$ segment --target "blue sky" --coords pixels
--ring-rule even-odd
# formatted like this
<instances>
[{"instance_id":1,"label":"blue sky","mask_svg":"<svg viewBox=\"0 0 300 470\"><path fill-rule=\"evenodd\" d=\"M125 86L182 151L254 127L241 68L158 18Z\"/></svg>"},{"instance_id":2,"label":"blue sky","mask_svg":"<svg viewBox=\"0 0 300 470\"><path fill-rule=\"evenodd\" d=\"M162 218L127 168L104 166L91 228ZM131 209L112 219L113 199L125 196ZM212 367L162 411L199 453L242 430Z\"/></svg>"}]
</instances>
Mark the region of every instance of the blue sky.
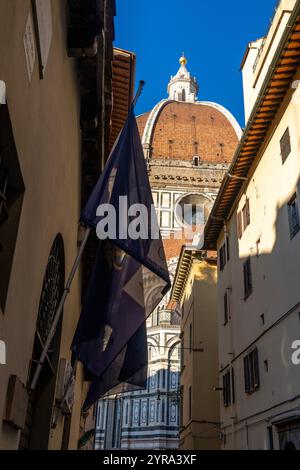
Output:
<instances>
[{"instance_id":1,"label":"blue sky","mask_svg":"<svg viewBox=\"0 0 300 470\"><path fill-rule=\"evenodd\" d=\"M242 126L244 125L244 117L242 91L242 79L239 67L248 42L264 35L267 31L275 8L276 0L253 0L249 1L233 0L210 0L117 0L117 15L115 19L116 38L115 45L137 53L136 85L141 78L147 82L136 109L136 115L150 110L159 101L167 96L166 88L171 75L175 74L179 67L178 60L183 50L188 60L187 69L197 78L200 88L198 96L200 100L214 101L220 103L231 111Z\"/></svg>"}]
</instances>

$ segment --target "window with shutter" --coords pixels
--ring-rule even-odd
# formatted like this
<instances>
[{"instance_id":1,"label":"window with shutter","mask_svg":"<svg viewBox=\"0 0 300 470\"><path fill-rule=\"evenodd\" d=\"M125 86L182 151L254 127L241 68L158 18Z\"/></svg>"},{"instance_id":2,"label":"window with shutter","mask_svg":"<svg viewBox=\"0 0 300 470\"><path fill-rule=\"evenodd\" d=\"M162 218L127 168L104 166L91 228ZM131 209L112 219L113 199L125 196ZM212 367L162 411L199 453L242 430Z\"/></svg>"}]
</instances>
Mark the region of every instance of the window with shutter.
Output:
<instances>
[{"instance_id":1,"label":"window with shutter","mask_svg":"<svg viewBox=\"0 0 300 470\"><path fill-rule=\"evenodd\" d=\"M240 239L242 236L242 212L238 212L237 215L237 230L238 238Z\"/></svg>"},{"instance_id":2,"label":"window with shutter","mask_svg":"<svg viewBox=\"0 0 300 470\"><path fill-rule=\"evenodd\" d=\"M231 260L230 259L230 247L229 240L229 236L227 236L226 239L226 247L227 261Z\"/></svg>"},{"instance_id":3,"label":"window with shutter","mask_svg":"<svg viewBox=\"0 0 300 470\"><path fill-rule=\"evenodd\" d=\"M258 351L256 347L244 357L244 366L245 388L245 392L249 394L250 393L256 390L260 387L259 372L259 368Z\"/></svg>"},{"instance_id":4,"label":"window with shutter","mask_svg":"<svg viewBox=\"0 0 300 470\"><path fill-rule=\"evenodd\" d=\"M290 238L293 239L300 229L300 225L299 212L298 207L297 194L294 194L291 200L289 201L288 206L288 214L289 222L290 234Z\"/></svg>"},{"instance_id":5,"label":"window with shutter","mask_svg":"<svg viewBox=\"0 0 300 470\"><path fill-rule=\"evenodd\" d=\"M246 209L246 205L245 205L242 210L242 233L244 232L247 226L247 220Z\"/></svg>"},{"instance_id":6,"label":"window with shutter","mask_svg":"<svg viewBox=\"0 0 300 470\"><path fill-rule=\"evenodd\" d=\"M225 326L228 322L228 293L226 289L224 296L224 324Z\"/></svg>"},{"instance_id":7,"label":"window with shutter","mask_svg":"<svg viewBox=\"0 0 300 470\"><path fill-rule=\"evenodd\" d=\"M246 225L247 227L250 223L250 205L249 200L247 197L245 207L246 221Z\"/></svg>"},{"instance_id":8,"label":"window with shutter","mask_svg":"<svg viewBox=\"0 0 300 470\"><path fill-rule=\"evenodd\" d=\"M227 404L226 388L226 375L224 375L223 378L223 404L226 408Z\"/></svg>"},{"instance_id":9,"label":"window with shutter","mask_svg":"<svg viewBox=\"0 0 300 470\"><path fill-rule=\"evenodd\" d=\"M249 199L247 198L244 206L242 210L242 222L243 226L242 229L242 233L244 232L250 223L250 208Z\"/></svg>"},{"instance_id":10,"label":"window with shutter","mask_svg":"<svg viewBox=\"0 0 300 470\"><path fill-rule=\"evenodd\" d=\"M226 248L224 243L221 248L219 250L219 263L220 271L224 271L223 270L226 264Z\"/></svg>"},{"instance_id":11,"label":"window with shutter","mask_svg":"<svg viewBox=\"0 0 300 470\"><path fill-rule=\"evenodd\" d=\"M229 406L232 402L231 389L231 376L229 370L223 377L223 403L225 407Z\"/></svg>"},{"instance_id":12,"label":"window with shutter","mask_svg":"<svg viewBox=\"0 0 300 470\"><path fill-rule=\"evenodd\" d=\"M284 163L291 152L291 145L289 128L287 128L280 141L280 147L281 153L282 163Z\"/></svg>"},{"instance_id":13,"label":"window with shutter","mask_svg":"<svg viewBox=\"0 0 300 470\"><path fill-rule=\"evenodd\" d=\"M245 388L245 392L248 393L250 392L250 385L249 368L249 358L250 357L246 356L244 358L244 376Z\"/></svg>"},{"instance_id":14,"label":"window with shutter","mask_svg":"<svg viewBox=\"0 0 300 470\"><path fill-rule=\"evenodd\" d=\"M246 262L243 266L243 272L244 288L244 297L247 289L246 281L247 277L247 271Z\"/></svg>"},{"instance_id":15,"label":"window with shutter","mask_svg":"<svg viewBox=\"0 0 300 470\"><path fill-rule=\"evenodd\" d=\"M237 232L239 240L242 237L243 233L246 229L250 223L251 219L250 214L250 207L249 198L246 198L246 202L241 211L237 213Z\"/></svg>"},{"instance_id":16,"label":"window with shutter","mask_svg":"<svg viewBox=\"0 0 300 470\"><path fill-rule=\"evenodd\" d=\"M259 375L259 368L258 355L258 351L256 347L253 352L253 360L254 378L254 388L259 388L260 384Z\"/></svg>"},{"instance_id":17,"label":"window with shutter","mask_svg":"<svg viewBox=\"0 0 300 470\"><path fill-rule=\"evenodd\" d=\"M251 265L251 261L250 256L246 261L243 266L244 288L244 299L246 300L252 292L252 280Z\"/></svg>"},{"instance_id":18,"label":"window with shutter","mask_svg":"<svg viewBox=\"0 0 300 470\"><path fill-rule=\"evenodd\" d=\"M226 264L226 245L224 244L222 248L222 256L223 270Z\"/></svg>"},{"instance_id":19,"label":"window with shutter","mask_svg":"<svg viewBox=\"0 0 300 470\"><path fill-rule=\"evenodd\" d=\"M235 403L235 381L234 374L234 370L232 367L231 372L231 393L232 403Z\"/></svg>"}]
</instances>

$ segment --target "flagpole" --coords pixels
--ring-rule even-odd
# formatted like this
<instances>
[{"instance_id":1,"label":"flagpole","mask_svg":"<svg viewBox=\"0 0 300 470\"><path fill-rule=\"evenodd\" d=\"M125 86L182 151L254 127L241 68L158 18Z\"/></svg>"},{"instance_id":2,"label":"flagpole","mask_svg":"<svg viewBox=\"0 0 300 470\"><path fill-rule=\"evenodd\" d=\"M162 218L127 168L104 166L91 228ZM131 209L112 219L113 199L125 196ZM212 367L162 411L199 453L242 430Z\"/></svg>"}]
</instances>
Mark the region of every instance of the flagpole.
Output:
<instances>
[{"instance_id":1,"label":"flagpole","mask_svg":"<svg viewBox=\"0 0 300 470\"><path fill-rule=\"evenodd\" d=\"M57 326L61 316L67 297L70 292L71 285L75 276L77 270L81 261L81 259L92 229L88 226L86 229L84 237L82 241L77 255L71 270L54 318L52 325L45 343L39 360L35 371L34 376L30 385L30 391L32 392L36 389L37 382L41 373L43 365L46 359L47 354L55 334ZM145 82L141 80L132 104L134 108L142 92ZM68 390L69 387L67 385L62 404L65 401ZM76 364L75 362L72 372L75 372Z\"/></svg>"},{"instance_id":2,"label":"flagpole","mask_svg":"<svg viewBox=\"0 0 300 470\"><path fill-rule=\"evenodd\" d=\"M145 86L145 81L141 80L140 82L139 80L139 86L134 99L132 104L133 106L134 107L135 107L140 96L143 90L144 84Z\"/></svg>"}]
</instances>

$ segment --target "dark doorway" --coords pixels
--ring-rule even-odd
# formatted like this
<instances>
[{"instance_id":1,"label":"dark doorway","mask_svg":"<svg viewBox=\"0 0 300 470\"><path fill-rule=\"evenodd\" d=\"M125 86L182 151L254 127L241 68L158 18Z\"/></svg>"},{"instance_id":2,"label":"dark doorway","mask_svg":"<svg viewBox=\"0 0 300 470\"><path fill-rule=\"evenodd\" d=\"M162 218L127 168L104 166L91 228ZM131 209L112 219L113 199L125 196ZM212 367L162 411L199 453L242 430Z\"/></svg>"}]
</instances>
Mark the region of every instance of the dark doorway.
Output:
<instances>
[{"instance_id":1,"label":"dark doorway","mask_svg":"<svg viewBox=\"0 0 300 470\"><path fill-rule=\"evenodd\" d=\"M284 450L297 450L293 442L289 441L285 444Z\"/></svg>"}]
</instances>

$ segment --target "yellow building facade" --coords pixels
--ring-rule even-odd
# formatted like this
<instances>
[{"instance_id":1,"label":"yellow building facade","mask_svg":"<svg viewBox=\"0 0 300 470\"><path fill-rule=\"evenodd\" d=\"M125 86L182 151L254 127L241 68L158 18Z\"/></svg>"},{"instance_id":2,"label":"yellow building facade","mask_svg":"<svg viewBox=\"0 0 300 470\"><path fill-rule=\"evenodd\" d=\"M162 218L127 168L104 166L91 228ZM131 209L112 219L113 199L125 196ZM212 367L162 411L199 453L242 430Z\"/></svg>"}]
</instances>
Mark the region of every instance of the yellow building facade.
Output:
<instances>
[{"instance_id":1,"label":"yellow building facade","mask_svg":"<svg viewBox=\"0 0 300 470\"><path fill-rule=\"evenodd\" d=\"M219 406L219 394L215 389L218 383L218 344L217 305L217 272L216 259L207 257L206 253L200 251L193 247L184 246L181 252L172 292L172 299L178 303L181 314L181 372L180 376L181 402L180 449L189 450L210 450L219 449L220 445L219 434L220 427Z\"/></svg>"}]
</instances>

